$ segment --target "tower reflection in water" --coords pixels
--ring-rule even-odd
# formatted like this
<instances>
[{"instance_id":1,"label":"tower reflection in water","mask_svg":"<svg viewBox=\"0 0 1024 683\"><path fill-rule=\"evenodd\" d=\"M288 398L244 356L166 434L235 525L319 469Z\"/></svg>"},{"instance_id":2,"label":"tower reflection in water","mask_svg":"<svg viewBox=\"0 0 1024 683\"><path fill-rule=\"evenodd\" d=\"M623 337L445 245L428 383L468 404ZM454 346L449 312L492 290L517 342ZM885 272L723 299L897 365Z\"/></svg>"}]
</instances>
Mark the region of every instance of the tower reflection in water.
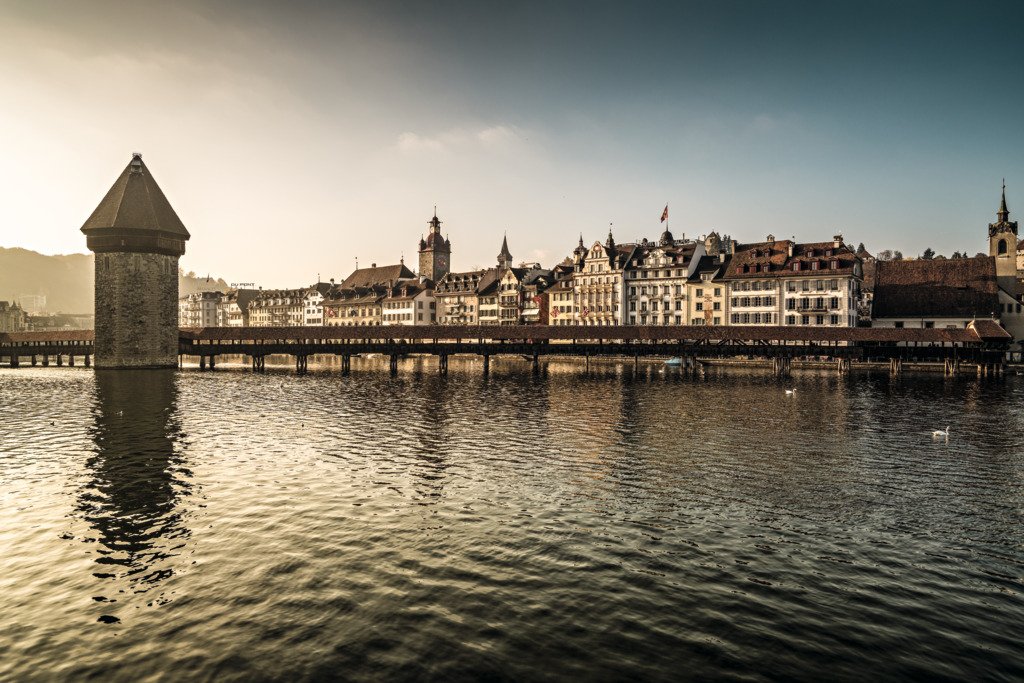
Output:
<instances>
[{"instance_id":1,"label":"tower reflection in water","mask_svg":"<svg viewBox=\"0 0 1024 683\"><path fill-rule=\"evenodd\" d=\"M96 448L86 464L90 478L80 494L78 509L97 535L96 578L116 580L118 590L136 593L147 592L172 575L186 550L190 533L183 519L182 502L190 493L191 474L184 466L180 428L176 422L177 380L174 369L166 370L97 370L93 439Z\"/></svg>"}]
</instances>

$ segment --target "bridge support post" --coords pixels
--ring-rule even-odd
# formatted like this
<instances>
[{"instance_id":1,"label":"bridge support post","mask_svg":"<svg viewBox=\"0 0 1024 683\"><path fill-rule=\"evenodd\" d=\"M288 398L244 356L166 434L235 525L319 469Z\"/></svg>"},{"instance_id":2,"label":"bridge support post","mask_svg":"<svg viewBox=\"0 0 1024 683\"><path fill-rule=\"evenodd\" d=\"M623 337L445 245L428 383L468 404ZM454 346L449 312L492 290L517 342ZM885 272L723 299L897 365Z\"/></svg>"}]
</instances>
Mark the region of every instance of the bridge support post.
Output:
<instances>
[{"instance_id":1,"label":"bridge support post","mask_svg":"<svg viewBox=\"0 0 1024 683\"><path fill-rule=\"evenodd\" d=\"M443 375L447 375L448 371L448 358L447 354L439 354L439 374Z\"/></svg>"},{"instance_id":2,"label":"bridge support post","mask_svg":"<svg viewBox=\"0 0 1024 683\"><path fill-rule=\"evenodd\" d=\"M539 359L539 354L535 352L533 355L532 370L534 374L538 374L540 370ZM587 366L589 370L589 354L587 357Z\"/></svg>"},{"instance_id":3,"label":"bridge support post","mask_svg":"<svg viewBox=\"0 0 1024 683\"><path fill-rule=\"evenodd\" d=\"M490 358L489 354L483 354L483 375L488 377L489 373Z\"/></svg>"},{"instance_id":4,"label":"bridge support post","mask_svg":"<svg viewBox=\"0 0 1024 683\"><path fill-rule=\"evenodd\" d=\"M62 354L58 353L56 356L57 366L62 368L63 364L63 359Z\"/></svg>"},{"instance_id":5,"label":"bridge support post","mask_svg":"<svg viewBox=\"0 0 1024 683\"><path fill-rule=\"evenodd\" d=\"M341 372L342 370L342 375L346 376L350 374L351 354L342 354L342 365Z\"/></svg>"},{"instance_id":6,"label":"bridge support post","mask_svg":"<svg viewBox=\"0 0 1024 683\"><path fill-rule=\"evenodd\" d=\"M205 371L207 366L206 360L206 356L201 354L200 359L200 369L201 371Z\"/></svg>"},{"instance_id":7,"label":"bridge support post","mask_svg":"<svg viewBox=\"0 0 1024 683\"><path fill-rule=\"evenodd\" d=\"M35 367L37 364L37 357L34 353L31 357L31 366Z\"/></svg>"},{"instance_id":8,"label":"bridge support post","mask_svg":"<svg viewBox=\"0 0 1024 683\"><path fill-rule=\"evenodd\" d=\"M397 375L398 367L398 354L390 354L390 374L393 376Z\"/></svg>"},{"instance_id":9,"label":"bridge support post","mask_svg":"<svg viewBox=\"0 0 1024 683\"><path fill-rule=\"evenodd\" d=\"M211 371L215 369L216 364L215 355L211 355L209 358L209 367Z\"/></svg>"},{"instance_id":10,"label":"bridge support post","mask_svg":"<svg viewBox=\"0 0 1024 683\"><path fill-rule=\"evenodd\" d=\"M789 377L791 374L791 357L787 356L775 356L772 362L773 372L776 377L783 378Z\"/></svg>"},{"instance_id":11,"label":"bridge support post","mask_svg":"<svg viewBox=\"0 0 1024 683\"><path fill-rule=\"evenodd\" d=\"M296 370L298 374L306 374L308 367L308 356L304 354L296 354Z\"/></svg>"},{"instance_id":12,"label":"bridge support post","mask_svg":"<svg viewBox=\"0 0 1024 683\"><path fill-rule=\"evenodd\" d=\"M19 368L19 357L16 352L12 352L10 359L10 368Z\"/></svg>"},{"instance_id":13,"label":"bridge support post","mask_svg":"<svg viewBox=\"0 0 1024 683\"><path fill-rule=\"evenodd\" d=\"M43 354L42 359L42 363L43 367L48 367L50 363L48 362L50 361L49 354Z\"/></svg>"},{"instance_id":14,"label":"bridge support post","mask_svg":"<svg viewBox=\"0 0 1024 683\"><path fill-rule=\"evenodd\" d=\"M84 364L87 368L91 366L91 355L89 354L85 354L84 359Z\"/></svg>"},{"instance_id":15,"label":"bridge support post","mask_svg":"<svg viewBox=\"0 0 1024 683\"><path fill-rule=\"evenodd\" d=\"M902 370L902 358L891 358L890 361L890 374L895 376L901 374Z\"/></svg>"},{"instance_id":16,"label":"bridge support post","mask_svg":"<svg viewBox=\"0 0 1024 683\"><path fill-rule=\"evenodd\" d=\"M590 369L590 357L589 353L585 355L585 369L588 373ZM535 354L534 361L535 366L536 368L537 358Z\"/></svg>"},{"instance_id":17,"label":"bridge support post","mask_svg":"<svg viewBox=\"0 0 1024 683\"><path fill-rule=\"evenodd\" d=\"M75 358L74 354L69 354L69 361L68 363L69 367L74 367L75 363Z\"/></svg>"},{"instance_id":18,"label":"bridge support post","mask_svg":"<svg viewBox=\"0 0 1024 683\"><path fill-rule=\"evenodd\" d=\"M633 365L634 375L638 374L639 370L639 354L634 354L634 363Z\"/></svg>"}]
</instances>

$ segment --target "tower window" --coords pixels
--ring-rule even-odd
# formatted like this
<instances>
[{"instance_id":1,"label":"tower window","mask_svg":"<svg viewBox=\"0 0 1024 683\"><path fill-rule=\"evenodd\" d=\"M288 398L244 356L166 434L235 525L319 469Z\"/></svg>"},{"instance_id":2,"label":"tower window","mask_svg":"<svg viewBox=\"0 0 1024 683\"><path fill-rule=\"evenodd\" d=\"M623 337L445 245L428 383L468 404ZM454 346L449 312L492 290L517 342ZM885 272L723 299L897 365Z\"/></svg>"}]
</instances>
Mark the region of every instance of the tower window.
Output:
<instances>
[{"instance_id":1,"label":"tower window","mask_svg":"<svg viewBox=\"0 0 1024 683\"><path fill-rule=\"evenodd\" d=\"M1007 243L1005 239L1001 239L998 243L997 249L998 255L1005 255L1007 252Z\"/></svg>"}]
</instances>

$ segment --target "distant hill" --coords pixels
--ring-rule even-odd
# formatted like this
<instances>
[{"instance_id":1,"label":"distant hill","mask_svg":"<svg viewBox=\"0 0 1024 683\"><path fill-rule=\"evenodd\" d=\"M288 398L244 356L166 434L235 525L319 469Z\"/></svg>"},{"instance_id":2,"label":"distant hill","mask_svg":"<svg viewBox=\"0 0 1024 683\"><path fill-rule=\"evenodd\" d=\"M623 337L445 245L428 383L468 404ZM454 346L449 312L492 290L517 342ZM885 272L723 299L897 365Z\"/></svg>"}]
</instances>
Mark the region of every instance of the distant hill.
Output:
<instances>
[{"instance_id":1,"label":"distant hill","mask_svg":"<svg viewBox=\"0 0 1024 683\"><path fill-rule=\"evenodd\" d=\"M25 249L0 247L0 300L16 300L21 294L44 294L47 298L47 311L51 313L91 313L93 309L93 283L94 263L92 254L46 255ZM229 287L223 279L190 276L179 276L180 295L207 290L225 290Z\"/></svg>"}]
</instances>

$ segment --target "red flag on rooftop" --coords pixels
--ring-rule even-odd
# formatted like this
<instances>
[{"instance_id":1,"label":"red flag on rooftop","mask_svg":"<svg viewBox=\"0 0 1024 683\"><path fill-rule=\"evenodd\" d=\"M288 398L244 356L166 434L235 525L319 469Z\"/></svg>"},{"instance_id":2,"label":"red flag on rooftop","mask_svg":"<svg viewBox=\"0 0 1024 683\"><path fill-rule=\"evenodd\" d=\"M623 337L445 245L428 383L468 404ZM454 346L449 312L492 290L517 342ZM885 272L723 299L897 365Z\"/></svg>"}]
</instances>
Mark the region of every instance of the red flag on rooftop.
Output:
<instances>
[{"instance_id":1,"label":"red flag on rooftop","mask_svg":"<svg viewBox=\"0 0 1024 683\"><path fill-rule=\"evenodd\" d=\"M661 222L663 223L667 220L668 216L668 205L666 204L661 217Z\"/></svg>"}]
</instances>

